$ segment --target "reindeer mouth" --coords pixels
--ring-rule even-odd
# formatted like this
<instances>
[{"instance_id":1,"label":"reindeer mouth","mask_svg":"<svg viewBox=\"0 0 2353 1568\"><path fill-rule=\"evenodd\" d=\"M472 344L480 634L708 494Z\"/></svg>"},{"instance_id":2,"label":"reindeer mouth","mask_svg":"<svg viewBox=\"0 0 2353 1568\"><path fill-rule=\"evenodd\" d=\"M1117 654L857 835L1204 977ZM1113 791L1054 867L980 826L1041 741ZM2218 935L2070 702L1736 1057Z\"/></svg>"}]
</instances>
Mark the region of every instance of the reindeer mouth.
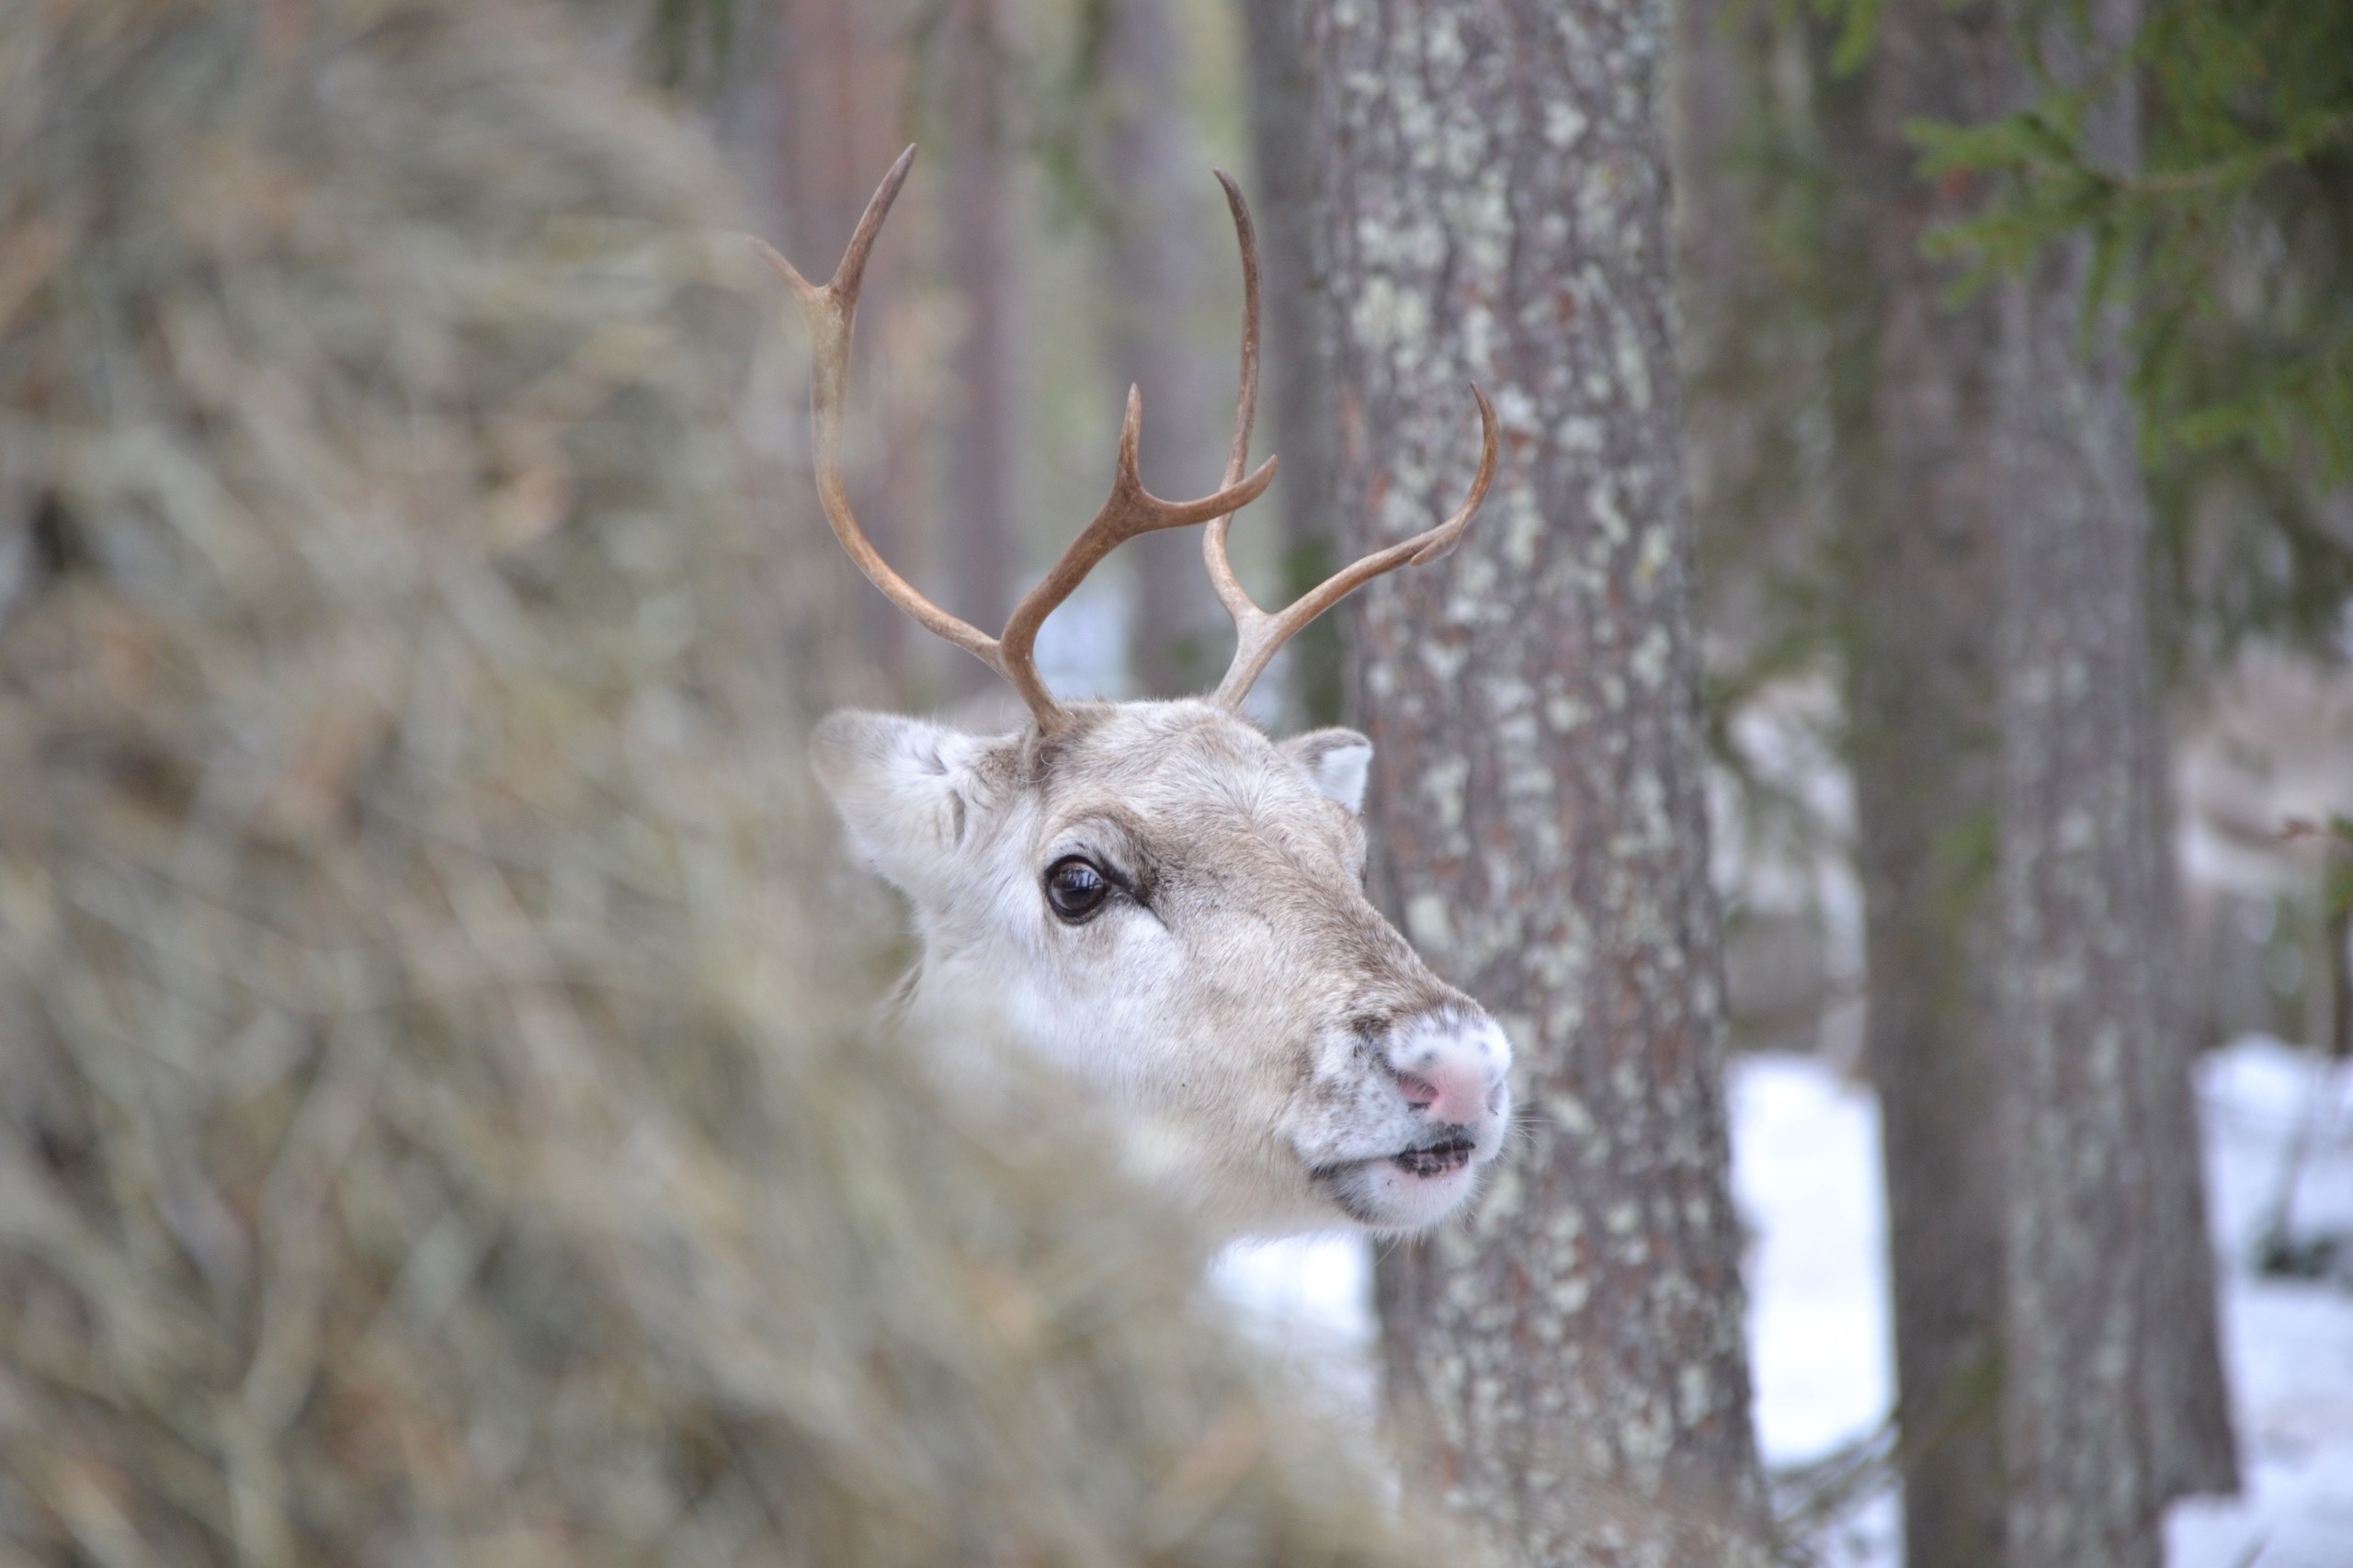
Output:
<instances>
[{"instance_id":1,"label":"reindeer mouth","mask_svg":"<svg viewBox=\"0 0 2353 1568\"><path fill-rule=\"evenodd\" d=\"M1427 1179L1449 1175L1466 1166L1475 1152L1475 1144L1470 1137L1458 1135L1435 1144L1405 1151L1392 1158L1392 1164L1410 1176Z\"/></svg>"},{"instance_id":2,"label":"reindeer mouth","mask_svg":"<svg viewBox=\"0 0 2353 1568\"><path fill-rule=\"evenodd\" d=\"M1378 1156L1314 1167L1308 1173L1315 1182L1336 1187L1349 1186L1385 1165L1416 1179L1431 1179L1448 1176L1465 1168L1477 1154L1476 1141L1466 1133L1455 1132L1433 1142L1410 1148L1392 1155Z\"/></svg>"},{"instance_id":3,"label":"reindeer mouth","mask_svg":"<svg viewBox=\"0 0 2353 1568\"><path fill-rule=\"evenodd\" d=\"M1461 1203L1469 1192L1469 1173L1478 1156L1478 1143L1467 1128L1430 1129L1433 1140L1396 1153L1313 1168L1309 1175L1324 1197L1351 1219L1380 1233L1404 1233L1427 1229Z\"/></svg>"}]
</instances>

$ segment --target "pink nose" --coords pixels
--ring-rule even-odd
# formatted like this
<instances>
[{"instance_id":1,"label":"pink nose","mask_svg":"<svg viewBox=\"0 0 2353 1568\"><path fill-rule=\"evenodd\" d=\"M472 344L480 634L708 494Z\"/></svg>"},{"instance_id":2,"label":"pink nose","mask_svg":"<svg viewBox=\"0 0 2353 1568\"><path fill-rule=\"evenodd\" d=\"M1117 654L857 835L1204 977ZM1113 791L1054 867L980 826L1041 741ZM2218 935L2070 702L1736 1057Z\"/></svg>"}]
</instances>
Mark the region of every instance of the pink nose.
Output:
<instances>
[{"instance_id":1,"label":"pink nose","mask_svg":"<svg viewBox=\"0 0 2353 1568\"><path fill-rule=\"evenodd\" d=\"M1483 1111L1490 1088L1488 1074L1473 1062L1440 1062L1427 1064L1419 1073L1397 1072L1397 1080L1410 1107L1434 1122L1444 1124L1468 1124L1478 1120Z\"/></svg>"},{"instance_id":2,"label":"pink nose","mask_svg":"<svg viewBox=\"0 0 2353 1568\"><path fill-rule=\"evenodd\" d=\"M1408 1108L1429 1124L1478 1130L1479 1137L1509 1116L1510 1096L1506 1075L1512 1059L1509 1043L1493 1019L1470 1008L1444 1007L1419 1014L1395 1028L1386 1043L1386 1064Z\"/></svg>"}]
</instances>

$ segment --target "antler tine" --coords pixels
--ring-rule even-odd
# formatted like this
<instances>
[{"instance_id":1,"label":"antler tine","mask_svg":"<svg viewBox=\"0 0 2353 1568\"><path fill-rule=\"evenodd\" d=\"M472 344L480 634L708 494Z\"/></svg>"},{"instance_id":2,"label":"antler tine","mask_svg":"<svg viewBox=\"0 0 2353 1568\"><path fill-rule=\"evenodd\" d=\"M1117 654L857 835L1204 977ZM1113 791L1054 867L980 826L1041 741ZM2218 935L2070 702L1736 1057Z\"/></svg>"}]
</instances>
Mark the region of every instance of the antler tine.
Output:
<instances>
[{"instance_id":1,"label":"antler tine","mask_svg":"<svg viewBox=\"0 0 2353 1568\"><path fill-rule=\"evenodd\" d=\"M1237 633L1236 655L1213 700L1236 710L1275 653L1298 631L1363 583L1406 564L1423 564L1441 558L1458 544L1492 480L1499 451L1495 411L1482 390L1472 385L1483 424L1483 459L1469 497L1457 512L1438 527L1370 555L1338 573L1279 613L1268 614L1253 600L1232 568L1227 547L1231 513L1210 521L1203 537L1203 559L1214 591L1234 621ZM1236 418L1224 482L1233 483L1245 462L1255 418L1258 377L1260 301L1260 269L1253 221L1237 184L1222 170L1217 172L1233 216L1242 262L1245 304Z\"/></svg>"},{"instance_id":2,"label":"antler tine","mask_svg":"<svg viewBox=\"0 0 2353 1568\"><path fill-rule=\"evenodd\" d=\"M1367 556L1338 572L1280 612L1269 614L1260 608L1236 585L1231 597L1222 585L1219 592L1236 621L1238 650L1212 700L1236 710L1273 654L1301 630L1367 581L1408 564L1425 564L1441 559L1458 545L1492 482L1498 458L1498 429L1493 405L1475 383L1471 389L1477 403L1483 430L1481 464L1467 498L1455 513L1434 528Z\"/></svg>"},{"instance_id":3,"label":"antler tine","mask_svg":"<svg viewBox=\"0 0 2353 1568\"><path fill-rule=\"evenodd\" d=\"M1236 418L1223 482L1230 485L1239 479L1245 464L1255 420L1258 379L1260 307L1260 268L1254 225L1239 185L1223 169L1213 171L1224 191L1234 224L1243 268L1245 304ZM1217 597L1239 626L1245 617L1258 611L1231 566L1227 550L1232 513L1211 520L1202 535L1204 564Z\"/></svg>"},{"instance_id":4,"label":"antler tine","mask_svg":"<svg viewBox=\"0 0 2353 1568\"><path fill-rule=\"evenodd\" d=\"M812 412L816 477L822 506L837 538L860 570L891 601L926 629L1002 672L999 640L938 608L896 573L874 548L856 518L849 501L841 465L845 401L856 311L864 268L873 244L910 170L916 150L911 144L894 164L874 193L831 280L822 288L810 284L787 258L763 241L754 242L761 256L790 286L808 324L813 342Z\"/></svg>"},{"instance_id":5,"label":"antler tine","mask_svg":"<svg viewBox=\"0 0 2353 1568\"><path fill-rule=\"evenodd\" d=\"M1110 492L1097 516L1065 551L1048 575L1018 602L1005 631L1000 668L1046 724L1045 708L1059 713L1036 670L1033 654L1036 633L1051 611L1066 600L1093 568L1120 544L1147 532L1197 524L1228 516L1259 496L1271 483L1279 465L1273 457L1239 483L1230 472L1225 485L1211 495L1190 502L1170 502L1151 494L1142 484L1139 469L1141 392L1131 385L1126 405L1116 474Z\"/></svg>"}]
</instances>

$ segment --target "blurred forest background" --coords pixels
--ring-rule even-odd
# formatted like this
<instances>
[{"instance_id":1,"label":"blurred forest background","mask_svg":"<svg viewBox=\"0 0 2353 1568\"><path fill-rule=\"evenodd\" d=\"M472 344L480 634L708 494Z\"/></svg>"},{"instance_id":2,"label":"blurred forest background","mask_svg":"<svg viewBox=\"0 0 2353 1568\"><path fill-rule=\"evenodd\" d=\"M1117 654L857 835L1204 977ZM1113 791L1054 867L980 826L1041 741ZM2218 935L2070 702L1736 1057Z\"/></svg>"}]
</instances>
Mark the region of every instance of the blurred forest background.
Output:
<instances>
[{"instance_id":1,"label":"blurred forest background","mask_svg":"<svg viewBox=\"0 0 2353 1568\"><path fill-rule=\"evenodd\" d=\"M2052 83L2044 62L2005 63L2006 15L1962 6L1924 23L1876 2L1802 6L1691 0L1674 8L1668 92L1688 470L1702 546L1707 695L1739 1040L1859 1054L1863 961L1854 778L1870 667L1886 658L1965 673L1989 656L1914 621L1878 630L1913 651L1872 642L1873 572L1909 569L1872 530L1927 535L1986 482L1995 349L1988 282L2069 235L2095 243L2090 294L2129 312L2136 450L2148 494L2151 655L2165 696L2198 1040L2254 1031L2351 1051L2343 901L2328 894L2327 823L2353 804L2342 666L2353 631L2353 197L2345 187L2353 23L2325 4L2156 5L2097 83ZM1124 384L1140 384L1151 413L1148 474L1168 494L1217 471L1240 296L1211 167L1245 171L1268 250L1271 396L1285 477L1236 539L1267 581L1320 580L1343 528L1331 508L1344 389L1318 363L1317 155L1315 6L1108 0L762 6L665 0L633 35L638 68L705 117L792 255L833 255L895 148L915 140L927 159L867 325L870 511L890 555L952 610L993 624L1095 497ZM1153 539L1128 551L1048 633L1065 678L1108 696L1190 695L1215 676L1227 631L1183 539ZM870 699L922 710L983 688L985 674L864 597L859 597ZM1337 623L1286 667L1271 724L1337 722L1344 707ZM2082 99L2128 70L2143 82L2134 169L2086 148ZM1990 635L1990 602L1953 604L1954 623ZM1916 707L1898 676L1875 701Z\"/></svg>"},{"instance_id":2,"label":"blurred forest background","mask_svg":"<svg viewBox=\"0 0 2353 1568\"><path fill-rule=\"evenodd\" d=\"M1698 533L1711 810L1734 1047L1813 1053L1877 1090L1883 1108L1911 1562L1985 1564L2003 1554L2003 1259L2027 1200L2002 1170L2004 1096L2026 1077L2009 993L2081 989L2086 952L2132 949L2107 1000L2043 1016L2055 1062L2114 1017L2162 1044L2109 1180L2150 1192L2148 1314L2160 1329L2145 1483L2158 1499L2234 1487L2238 1472L2216 1345L2187 1065L2194 1054L2256 1034L2341 1060L2353 1051L2353 19L2325 2L2020 6L1688 0L1669 8L1657 108L1671 154L1686 472ZM1395 8L1125 0L944 0L928 6L665 11L641 45L656 74L707 107L801 255L826 256L894 142L918 139L933 162L926 230L874 299L872 505L919 583L988 625L1088 503L1122 381L1144 389L1154 483L1189 494L1214 473L1236 290L1207 165L1245 169L1268 250L1271 439L1285 474L1237 534L1260 580L1303 587L1359 537L1343 447L1363 437L1347 367L1346 204L1338 35L1420 25ZM1053 630L1062 679L1131 697L1200 690L1226 634L1183 540L1118 561ZM1395 602L1375 592L1282 667L1276 725L1372 720L1350 693L1342 641ZM867 657L894 703L943 703L985 677L869 600ZM2004 892L2000 880L2084 812L2098 816L2118 881L2069 913L2065 886ZM2025 710L2034 615L2071 627L2040 653L2099 688ZM2334 1241L2297 1233L2284 1197L2273 1233L2250 1242L2277 1269L2325 1269ZM2048 1239L2076 1267L2125 1272L2080 1235ZM812 59L836 97L799 97Z\"/></svg>"},{"instance_id":3,"label":"blurred forest background","mask_svg":"<svg viewBox=\"0 0 2353 1568\"><path fill-rule=\"evenodd\" d=\"M1069 1177L1070 1149L943 1107L858 1021L890 978L889 909L836 862L798 746L830 705L986 712L990 676L892 610L827 538L807 472L801 345L740 233L823 273L901 147L924 151L866 286L851 414L855 503L883 554L949 611L994 626L1098 501L1127 382L1144 394L1144 479L1160 494L1204 494L1223 464L1241 292L1214 165L1242 177L1266 251L1267 384L1260 439L1283 473L1233 535L1245 578L1297 592L1367 537L1364 282L1349 39L1427 28L1419 64L1444 74L1446 30L1552 27L1555 7L1330 0L9 0L0 20L0 1562L1411 1562L1434 1528L1199 1312L1199 1253L1148 1199ZM1525 139L1577 154L1586 121L1643 120L1671 172L1677 376L1662 372L1699 571L1692 649L1732 1049L1805 1056L1878 1096L1896 1383L1890 1422L1772 1480L1776 1553L1803 1561L1900 1478L1913 1566L2157 1562L2164 1505L2241 1485L2191 1081L2198 1055L2257 1035L2302 1048L2316 1085L2241 1253L2220 1265L2346 1290L2353 1240L2294 1199L2353 1020L2353 10L2337 0L1685 0L1556 8L1598 63ZM1123 550L1047 626L1040 659L1057 690L1139 698L1202 690L1232 635L1183 532ZM1387 585L1292 644L1253 701L1271 729L1382 720L1361 667L1414 623ZM1558 1550L1531 1506L1518 1561L1651 1562L1625 1543ZM1464 761L1452 797L1475 819L1503 786ZM1506 404L1516 453L1574 434ZM1392 1380L1426 1324L1392 1312Z\"/></svg>"}]
</instances>

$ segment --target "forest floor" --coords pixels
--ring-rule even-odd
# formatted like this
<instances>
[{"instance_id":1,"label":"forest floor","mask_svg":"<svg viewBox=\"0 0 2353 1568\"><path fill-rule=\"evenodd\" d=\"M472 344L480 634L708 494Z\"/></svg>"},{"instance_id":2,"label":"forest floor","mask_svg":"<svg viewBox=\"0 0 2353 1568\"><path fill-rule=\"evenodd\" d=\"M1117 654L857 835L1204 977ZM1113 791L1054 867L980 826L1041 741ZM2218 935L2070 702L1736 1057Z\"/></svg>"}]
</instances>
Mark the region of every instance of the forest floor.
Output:
<instances>
[{"instance_id":1,"label":"forest floor","mask_svg":"<svg viewBox=\"0 0 2353 1568\"><path fill-rule=\"evenodd\" d=\"M2314 1056L2252 1038L2206 1058L2200 1074L2209 1182L2222 1278L2224 1345L2247 1483L2241 1498L2177 1504L2167 1520L2169 1568L2353 1568L2353 1067L2326 1071ZM1876 1105L1871 1095L1811 1057L1758 1054L1735 1060L1732 1085L1736 1195L1753 1234L1747 1264L1758 1435L1768 1464L1783 1473L1841 1453L1866 1453L1885 1422L1892 1389ZM1369 1255L1360 1242L1337 1236L1231 1248L1215 1269L1214 1284L1268 1346L1343 1417L1370 1423L1374 1395ZM1897 1503L1890 1489L1865 1487L1818 1526L1813 1544L1825 1568L1895 1568ZM2302 1143L2287 1233L2303 1251L2304 1276L2258 1273L2257 1244L2278 1210L2283 1173Z\"/></svg>"}]
</instances>

